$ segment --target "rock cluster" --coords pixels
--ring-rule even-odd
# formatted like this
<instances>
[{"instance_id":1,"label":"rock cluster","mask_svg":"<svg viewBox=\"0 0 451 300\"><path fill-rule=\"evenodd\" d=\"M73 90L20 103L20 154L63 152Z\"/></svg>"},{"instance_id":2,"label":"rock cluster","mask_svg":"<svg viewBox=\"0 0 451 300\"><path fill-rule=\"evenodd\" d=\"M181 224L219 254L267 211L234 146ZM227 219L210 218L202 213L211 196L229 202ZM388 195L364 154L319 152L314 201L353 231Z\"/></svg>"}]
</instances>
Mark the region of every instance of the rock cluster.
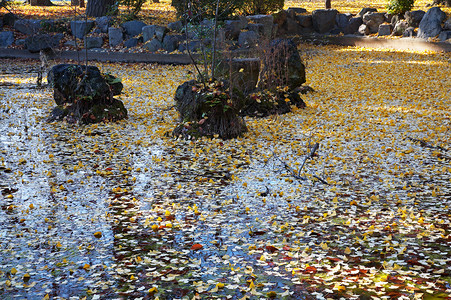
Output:
<instances>
[{"instance_id":1,"label":"rock cluster","mask_svg":"<svg viewBox=\"0 0 451 300\"><path fill-rule=\"evenodd\" d=\"M102 74L98 68L94 66L84 66L72 64L60 64L53 67L48 74L48 82L53 87L54 93L54 100L57 105L52 112L49 121L65 120L69 122L94 123L105 121L115 121L123 119L127 117L127 111L121 101L112 97L116 95L120 95L123 86L119 79L109 74Z\"/></svg>"},{"instance_id":2,"label":"rock cluster","mask_svg":"<svg viewBox=\"0 0 451 300\"><path fill-rule=\"evenodd\" d=\"M330 34L361 35L378 34L379 36L390 35L414 36L417 31L419 38L437 37L443 41L448 40L451 33L451 19L438 7L432 7L426 12L419 10L406 12L404 16L392 15L380 12L373 8L364 8L357 14L341 13L334 9L318 9L309 14L302 8L291 8L279 12L273 15L260 15L242 16L234 20L226 20L217 33L217 41L243 48L249 48L257 46L260 41L288 36L318 34ZM212 24L211 20L205 20L193 30L186 32L181 21L171 23L166 26L147 24L141 21L128 21L116 27L112 27L113 21L112 17L100 17L95 20L81 21L72 21L66 26L73 36L84 41L86 48L101 50L105 47L114 47L122 45L128 48L139 46L151 52L161 51L172 52L177 50L182 52L186 50L194 51L200 49L202 45L209 45L212 41ZM15 39L12 31L7 29L0 31L0 47L8 47L14 44L23 45L32 52L38 52L43 49L55 47L59 45L63 37L62 33L57 33L59 24L52 20L31 20L19 19L14 15L9 13L0 18L0 28L9 27L29 37L25 39ZM211 32L204 37L202 32Z\"/></svg>"}]
</instances>

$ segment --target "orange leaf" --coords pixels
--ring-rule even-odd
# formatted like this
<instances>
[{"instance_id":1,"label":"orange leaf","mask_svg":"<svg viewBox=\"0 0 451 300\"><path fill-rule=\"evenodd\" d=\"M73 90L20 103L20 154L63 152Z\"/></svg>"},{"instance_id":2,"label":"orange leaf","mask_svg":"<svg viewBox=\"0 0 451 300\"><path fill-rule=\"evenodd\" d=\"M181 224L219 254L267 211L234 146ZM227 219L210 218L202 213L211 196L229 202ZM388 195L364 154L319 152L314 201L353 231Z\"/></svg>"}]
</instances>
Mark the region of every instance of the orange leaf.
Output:
<instances>
[{"instance_id":1,"label":"orange leaf","mask_svg":"<svg viewBox=\"0 0 451 300\"><path fill-rule=\"evenodd\" d=\"M200 244L194 244L191 248L191 250L199 250L203 248L204 247Z\"/></svg>"}]
</instances>

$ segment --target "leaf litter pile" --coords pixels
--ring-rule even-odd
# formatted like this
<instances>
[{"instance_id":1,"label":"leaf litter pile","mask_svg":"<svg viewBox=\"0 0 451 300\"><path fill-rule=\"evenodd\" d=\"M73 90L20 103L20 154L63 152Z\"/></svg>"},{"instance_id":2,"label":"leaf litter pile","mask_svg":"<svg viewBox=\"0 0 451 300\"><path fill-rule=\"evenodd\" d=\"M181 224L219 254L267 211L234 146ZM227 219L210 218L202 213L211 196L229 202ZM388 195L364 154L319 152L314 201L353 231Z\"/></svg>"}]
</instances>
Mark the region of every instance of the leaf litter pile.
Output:
<instances>
[{"instance_id":1,"label":"leaf litter pile","mask_svg":"<svg viewBox=\"0 0 451 300\"><path fill-rule=\"evenodd\" d=\"M255 299L266 298L289 299L446 299L451 297L451 230L450 226L451 180L451 110L450 54L301 45L301 51L307 64L307 83L316 91L303 96L308 108L283 115L260 119L246 118L248 131L243 138L226 141L218 139L178 140L168 136L178 120L172 105L176 86L192 78L192 66L164 66L137 64L96 64L101 70L121 77L125 87L122 99L129 111L129 119L120 122L83 126L44 122L53 104L51 88L35 89L37 62L3 60L0 96L0 152L0 293L6 297L65 298L202 299ZM301 166L316 142L320 148Z\"/></svg>"}]
</instances>

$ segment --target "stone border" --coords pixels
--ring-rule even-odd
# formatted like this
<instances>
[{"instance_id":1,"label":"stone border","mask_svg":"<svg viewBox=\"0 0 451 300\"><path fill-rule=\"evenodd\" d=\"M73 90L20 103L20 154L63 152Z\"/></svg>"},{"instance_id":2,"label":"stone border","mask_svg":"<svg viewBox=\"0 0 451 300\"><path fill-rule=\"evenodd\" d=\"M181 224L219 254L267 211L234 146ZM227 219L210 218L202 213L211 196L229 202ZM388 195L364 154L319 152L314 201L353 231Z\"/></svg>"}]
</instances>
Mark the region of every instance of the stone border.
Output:
<instances>
[{"instance_id":1,"label":"stone border","mask_svg":"<svg viewBox=\"0 0 451 300\"><path fill-rule=\"evenodd\" d=\"M353 36L338 36L314 35L296 36L294 40L308 42L318 45L325 44L329 44L347 46L354 46L372 48L388 48L398 50L433 51L438 52L451 52L451 44L443 42L429 42L414 38L385 39L377 38ZM193 63L188 54L166 54L144 53L133 53L88 51L88 61L111 62L146 63L185 65ZM0 58L36 59L39 60L39 53L31 53L27 50L13 49L0 49ZM71 60L78 60L78 56L83 62L85 53L81 50L77 55L77 51L64 51L56 54L54 59ZM239 54L243 55L242 50Z\"/></svg>"},{"instance_id":2,"label":"stone border","mask_svg":"<svg viewBox=\"0 0 451 300\"><path fill-rule=\"evenodd\" d=\"M145 53L131 53L99 51L88 51L88 61L111 62L145 63L174 64L191 64L192 61L188 54L167 54ZM0 49L0 58L10 58L33 59L39 59L39 53L31 53L27 50L15 49ZM77 61L80 57L80 61L84 61L85 51L66 51L58 52L51 59L73 60Z\"/></svg>"}]
</instances>

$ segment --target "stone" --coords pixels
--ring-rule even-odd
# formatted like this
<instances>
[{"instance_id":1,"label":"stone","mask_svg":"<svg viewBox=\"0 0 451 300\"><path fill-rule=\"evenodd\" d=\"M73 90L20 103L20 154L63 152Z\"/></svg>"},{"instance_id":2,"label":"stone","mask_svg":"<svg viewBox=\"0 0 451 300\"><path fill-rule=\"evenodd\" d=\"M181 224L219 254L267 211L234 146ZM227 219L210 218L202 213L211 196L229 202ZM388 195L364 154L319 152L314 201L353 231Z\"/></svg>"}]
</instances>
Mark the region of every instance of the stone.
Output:
<instances>
[{"instance_id":1,"label":"stone","mask_svg":"<svg viewBox=\"0 0 451 300\"><path fill-rule=\"evenodd\" d=\"M132 38L128 39L124 42L124 46L127 48L129 48L136 47L138 45L139 39L140 38Z\"/></svg>"},{"instance_id":2,"label":"stone","mask_svg":"<svg viewBox=\"0 0 451 300\"><path fill-rule=\"evenodd\" d=\"M210 84L214 84L214 90L223 96L216 96L212 93L212 89L206 92L200 89L201 84L194 80L191 80L184 83L178 87L175 93L175 106L180 116L181 124L174 129L173 134L179 136L186 138L216 135L223 139L235 138L241 135L247 130L244 120L238 114L238 109L235 101L228 97L229 93L228 89L229 85L227 81L216 81Z\"/></svg>"},{"instance_id":3,"label":"stone","mask_svg":"<svg viewBox=\"0 0 451 300\"><path fill-rule=\"evenodd\" d=\"M260 71L260 58L233 58L220 61L219 65L215 74L225 78L227 78L230 82L230 86L232 90L237 90L245 95L247 95L255 90L257 85Z\"/></svg>"},{"instance_id":4,"label":"stone","mask_svg":"<svg viewBox=\"0 0 451 300\"><path fill-rule=\"evenodd\" d=\"M77 37L75 38L83 39L86 34L89 33L94 26L94 21L89 20L87 21L71 21L70 24L71 31L73 36Z\"/></svg>"},{"instance_id":5,"label":"stone","mask_svg":"<svg viewBox=\"0 0 451 300\"><path fill-rule=\"evenodd\" d=\"M358 34L363 35L369 35L370 33L370 31L366 24L363 24L359 26L358 30Z\"/></svg>"},{"instance_id":6,"label":"stone","mask_svg":"<svg viewBox=\"0 0 451 300\"><path fill-rule=\"evenodd\" d=\"M12 31L0 31L0 48L5 48L13 44L14 42L14 35Z\"/></svg>"},{"instance_id":7,"label":"stone","mask_svg":"<svg viewBox=\"0 0 451 300\"><path fill-rule=\"evenodd\" d=\"M97 27L101 33L106 33L108 32L108 28L112 25L113 21L112 17L108 16L103 16L95 19L95 23Z\"/></svg>"},{"instance_id":8,"label":"stone","mask_svg":"<svg viewBox=\"0 0 451 300\"><path fill-rule=\"evenodd\" d=\"M162 43L165 36L165 34L169 31L167 27L158 25L155 25L155 35L157 39Z\"/></svg>"},{"instance_id":9,"label":"stone","mask_svg":"<svg viewBox=\"0 0 451 300\"><path fill-rule=\"evenodd\" d=\"M378 35L379 36L386 36L391 34L391 24L381 24L380 26L379 24Z\"/></svg>"},{"instance_id":10,"label":"stone","mask_svg":"<svg viewBox=\"0 0 451 300\"><path fill-rule=\"evenodd\" d=\"M253 47L257 44L258 38L258 36L256 32L252 31L242 31L239 36L238 39L238 43L240 47Z\"/></svg>"},{"instance_id":11,"label":"stone","mask_svg":"<svg viewBox=\"0 0 451 300\"><path fill-rule=\"evenodd\" d=\"M31 35L35 34L39 32L41 28L41 20L21 19L15 21L14 25L14 29L26 35Z\"/></svg>"},{"instance_id":12,"label":"stone","mask_svg":"<svg viewBox=\"0 0 451 300\"><path fill-rule=\"evenodd\" d=\"M54 109L48 121L53 121L65 119L70 122L93 123L104 121L116 121L127 117L127 111L122 102L113 98L114 95L119 95L123 87L121 82L115 76L102 74L97 67L71 64L61 64L53 67L49 72L47 77L49 85L53 87L54 99L58 107Z\"/></svg>"},{"instance_id":13,"label":"stone","mask_svg":"<svg viewBox=\"0 0 451 300\"><path fill-rule=\"evenodd\" d=\"M295 17L300 25L301 26L305 28L311 28L313 25L312 20L312 16L310 15L299 15Z\"/></svg>"},{"instance_id":14,"label":"stone","mask_svg":"<svg viewBox=\"0 0 451 300\"><path fill-rule=\"evenodd\" d=\"M85 37L85 47L88 49L97 48L101 48L103 44L103 38L98 36L92 36L90 37Z\"/></svg>"},{"instance_id":15,"label":"stone","mask_svg":"<svg viewBox=\"0 0 451 300\"><path fill-rule=\"evenodd\" d=\"M418 27L421 21L425 14L425 12L421 10L417 10L413 11L406 11L404 15L405 19L410 27Z\"/></svg>"},{"instance_id":16,"label":"stone","mask_svg":"<svg viewBox=\"0 0 451 300\"><path fill-rule=\"evenodd\" d=\"M395 25L392 34L396 36L402 36L405 31L408 27L408 25L407 21L403 20L399 20Z\"/></svg>"},{"instance_id":17,"label":"stone","mask_svg":"<svg viewBox=\"0 0 451 300\"><path fill-rule=\"evenodd\" d=\"M14 26L15 21L19 19L18 18L15 14L11 13L5 13L7 14L3 15L3 25L6 26Z\"/></svg>"},{"instance_id":18,"label":"stone","mask_svg":"<svg viewBox=\"0 0 451 300\"><path fill-rule=\"evenodd\" d=\"M259 88L266 89L264 88L279 86L288 86L289 89L292 90L302 85L306 81L305 72L305 67L300 56L295 43L290 39L278 39L270 41L269 48L261 59L262 68L260 74Z\"/></svg>"},{"instance_id":19,"label":"stone","mask_svg":"<svg viewBox=\"0 0 451 300\"><path fill-rule=\"evenodd\" d=\"M41 50L49 49L54 48L58 46L63 37L63 34L57 34L53 35L45 34L39 34L26 38L25 43L26 48L31 52L38 52Z\"/></svg>"},{"instance_id":20,"label":"stone","mask_svg":"<svg viewBox=\"0 0 451 300\"><path fill-rule=\"evenodd\" d=\"M286 30L288 35L297 35L301 33L302 29L302 27L296 20L292 18L288 18L286 24Z\"/></svg>"},{"instance_id":21,"label":"stone","mask_svg":"<svg viewBox=\"0 0 451 300\"><path fill-rule=\"evenodd\" d=\"M443 42L449 40L447 39L451 39L451 31L443 31L439 34L438 39Z\"/></svg>"},{"instance_id":22,"label":"stone","mask_svg":"<svg viewBox=\"0 0 451 300\"><path fill-rule=\"evenodd\" d=\"M367 12L363 17L363 23L368 26L366 27L369 29L370 33L377 33L380 25L385 22L385 17L384 13L371 12Z\"/></svg>"},{"instance_id":23,"label":"stone","mask_svg":"<svg viewBox=\"0 0 451 300\"><path fill-rule=\"evenodd\" d=\"M21 46L25 46L25 39L16 39L14 43L16 44L14 45Z\"/></svg>"},{"instance_id":24,"label":"stone","mask_svg":"<svg viewBox=\"0 0 451 300\"><path fill-rule=\"evenodd\" d=\"M451 30L451 18L450 18L444 23L443 30Z\"/></svg>"},{"instance_id":25,"label":"stone","mask_svg":"<svg viewBox=\"0 0 451 300\"><path fill-rule=\"evenodd\" d=\"M321 9L317 10L312 11L312 18L313 28L319 33L326 33L331 31L335 26L335 22L336 16L338 13L338 11L334 9Z\"/></svg>"},{"instance_id":26,"label":"stone","mask_svg":"<svg viewBox=\"0 0 451 300\"><path fill-rule=\"evenodd\" d=\"M175 22L169 23L167 26L169 30L177 32L181 32L183 28L183 23L181 21L177 21Z\"/></svg>"},{"instance_id":27,"label":"stone","mask_svg":"<svg viewBox=\"0 0 451 300\"><path fill-rule=\"evenodd\" d=\"M293 12L296 14L302 14L307 13L307 10L305 8L295 7L289 7L287 11L290 15L292 11Z\"/></svg>"},{"instance_id":28,"label":"stone","mask_svg":"<svg viewBox=\"0 0 451 300\"><path fill-rule=\"evenodd\" d=\"M257 33L259 35L263 35L264 33L264 25L262 24L256 24L250 23L252 24L248 24L247 28L249 31L253 31Z\"/></svg>"},{"instance_id":29,"label":"stone","mask_svg":"<svg viewBox=\"0 0 451 300\"><path fill-rule=\"evenodd\" d=\"M377 9L375 8L362 8L360 12L356 15L359 17L363 18L364 15L369 12L377 12Z\"/></svg>"},{"instance_id":30,"label":"stone","mask_svg":"<svg viewBox=\"0 0 451 300\"><path fill-rule=\"evenodd\" d=\"M144 43L151 40L155 37L155 25L154 25L143 26L142 31L143 41Z\"/></svg>"},{"instance_id":31,"label":"stone","mask_svg":"<svg viewBox=\"0 0 451 300\"><path fill-rule=\"evenodd\" d=\"M403 37L414 37L416 36L415 29L414 27L410 27L406 28L406 29L403 34Z\"/></svg>"},{"instance_id":32,"label":"stone","mask_svg":"<svg viewBox=\"0 0 451 300\"><path fill-rule=\"evenodd\" d=\"M147 42L142 46L146 49L151 52L155 52L161 49L162 49L163 45L162 44L158 39L155 38L150 41Z\"/></svg>"},{"instance_id":33,"label":"stone","mask_svg":"<svg viewBox=\"0 0 451 300\"><path fill-rule=\"evenodd\" d=\"M232 40L237 40L240 33L243 28L244 30L243 23L239 20L226 20L225 23L225 35L227 39Z\"/></svg>"},{"instance_id":34,"label":"stone","mask_svg":"<svg viewBox=\"0 0 451 300\"><path fill-rule=\"evenodd\" d=\"M115 47L123 42L123 33L122 28L118 28L110 27L108 28L109 46L111 47Z\"/></svg>"},{"instance_id":35,"label":"stone","mask_svg":"<svg viewBox=\"0 0 451 300\"><path fill-rule=\"evenodd\" d=\"M131 37L133 37L141 34L142 32L142 28L147 25L145 23L141 21L133 20L134 21L129 21L121 24L120 27L122 27L124 30L125 34Z\"/></svg>"},{"instance_id":36,"label":"stone","mask_svg":"<svg viewBox=\"0 0 451 300\"><path fill-rule=\"evenodd\" d=\"M340 13L336 15L336 23L337 27L343 30L344 32L344 30L349 24L350 19L352 18L352 14L348 13Z\"/></svg>"},{"instance_id":37,"label":"stone","mask_svg":"<svg viewBox=\"0 0 451 300\"><path fill-rule=\"evenodd\" d=\"M434 37L438 35L442 30L441 23L446 19L446 14L438 7L433 7L428 10L422 19L419 25L418 34L417 32L417 37L426 39L430 37Z\"/></svg>"},{"instance_id":38,"label":"stone","mask_svg":"<svg viewBox=\"0 0 451 300\"><path fill-rule=\"evenodd\" d=\"M181 52L183 52L187 50L192 51L196 51L200 49L201 47L201 41L197 40L192 40L187 43L185 41L181 42L180 42L178 50Z\"/></svg>"},{"instance_id":39,"label":"stone","mask_svg":"<svg viewBox=\"0 0 451 300\"><path fill-rule=\"evenodd\" d=\"M175 35L167 34L164 38L162 45L164 50L170 53L178 49L179 45L179 41L183 39L183 37L179 35Z\"/></svg>"},{"instance_id":40,"label":"stone","mask_svg":"<svg viewBox=\"0 0 451 300\"><path fill-rule=\"evenodd\" d=\"M394 15L387 13L384 14L385 20L386 22L391 23L392 23L392 20L395 16L399 18L398 15Z\"/></svg>"},{"instance_id":41,"label":"stone","mask_svg":"<svg viewBox=\"0 0 451 300\"><path fill-rule=\"evenodd\" d=\"M390 23L394 26L397 24L400 19L399 15L395 15L390 19Z\"/></svg>"},{"instance_id":42,"label":"stone","mask_svg":"<svg viewBox=\"0 0 451 300\"><path fill-rule=\"evenodd\" d=\"M354 34L358 32L359 31L359 27L363 24L363 21L361 17L352 17L349 21L348 25L343 29L344 34Z\"/></svg>"},{"instance_id":43,"label":"stone","mask_svg":"<svg viewBox=\"0 0 451 300\"><path fill-rule=\"evenodd\" d=\"M268 38L271 37L273 31L274 17L271 15L252 15L246 17L248 21L258 24L263 24L264 28L263 32L264 36Z\"/></svg>"}]
</instances>

